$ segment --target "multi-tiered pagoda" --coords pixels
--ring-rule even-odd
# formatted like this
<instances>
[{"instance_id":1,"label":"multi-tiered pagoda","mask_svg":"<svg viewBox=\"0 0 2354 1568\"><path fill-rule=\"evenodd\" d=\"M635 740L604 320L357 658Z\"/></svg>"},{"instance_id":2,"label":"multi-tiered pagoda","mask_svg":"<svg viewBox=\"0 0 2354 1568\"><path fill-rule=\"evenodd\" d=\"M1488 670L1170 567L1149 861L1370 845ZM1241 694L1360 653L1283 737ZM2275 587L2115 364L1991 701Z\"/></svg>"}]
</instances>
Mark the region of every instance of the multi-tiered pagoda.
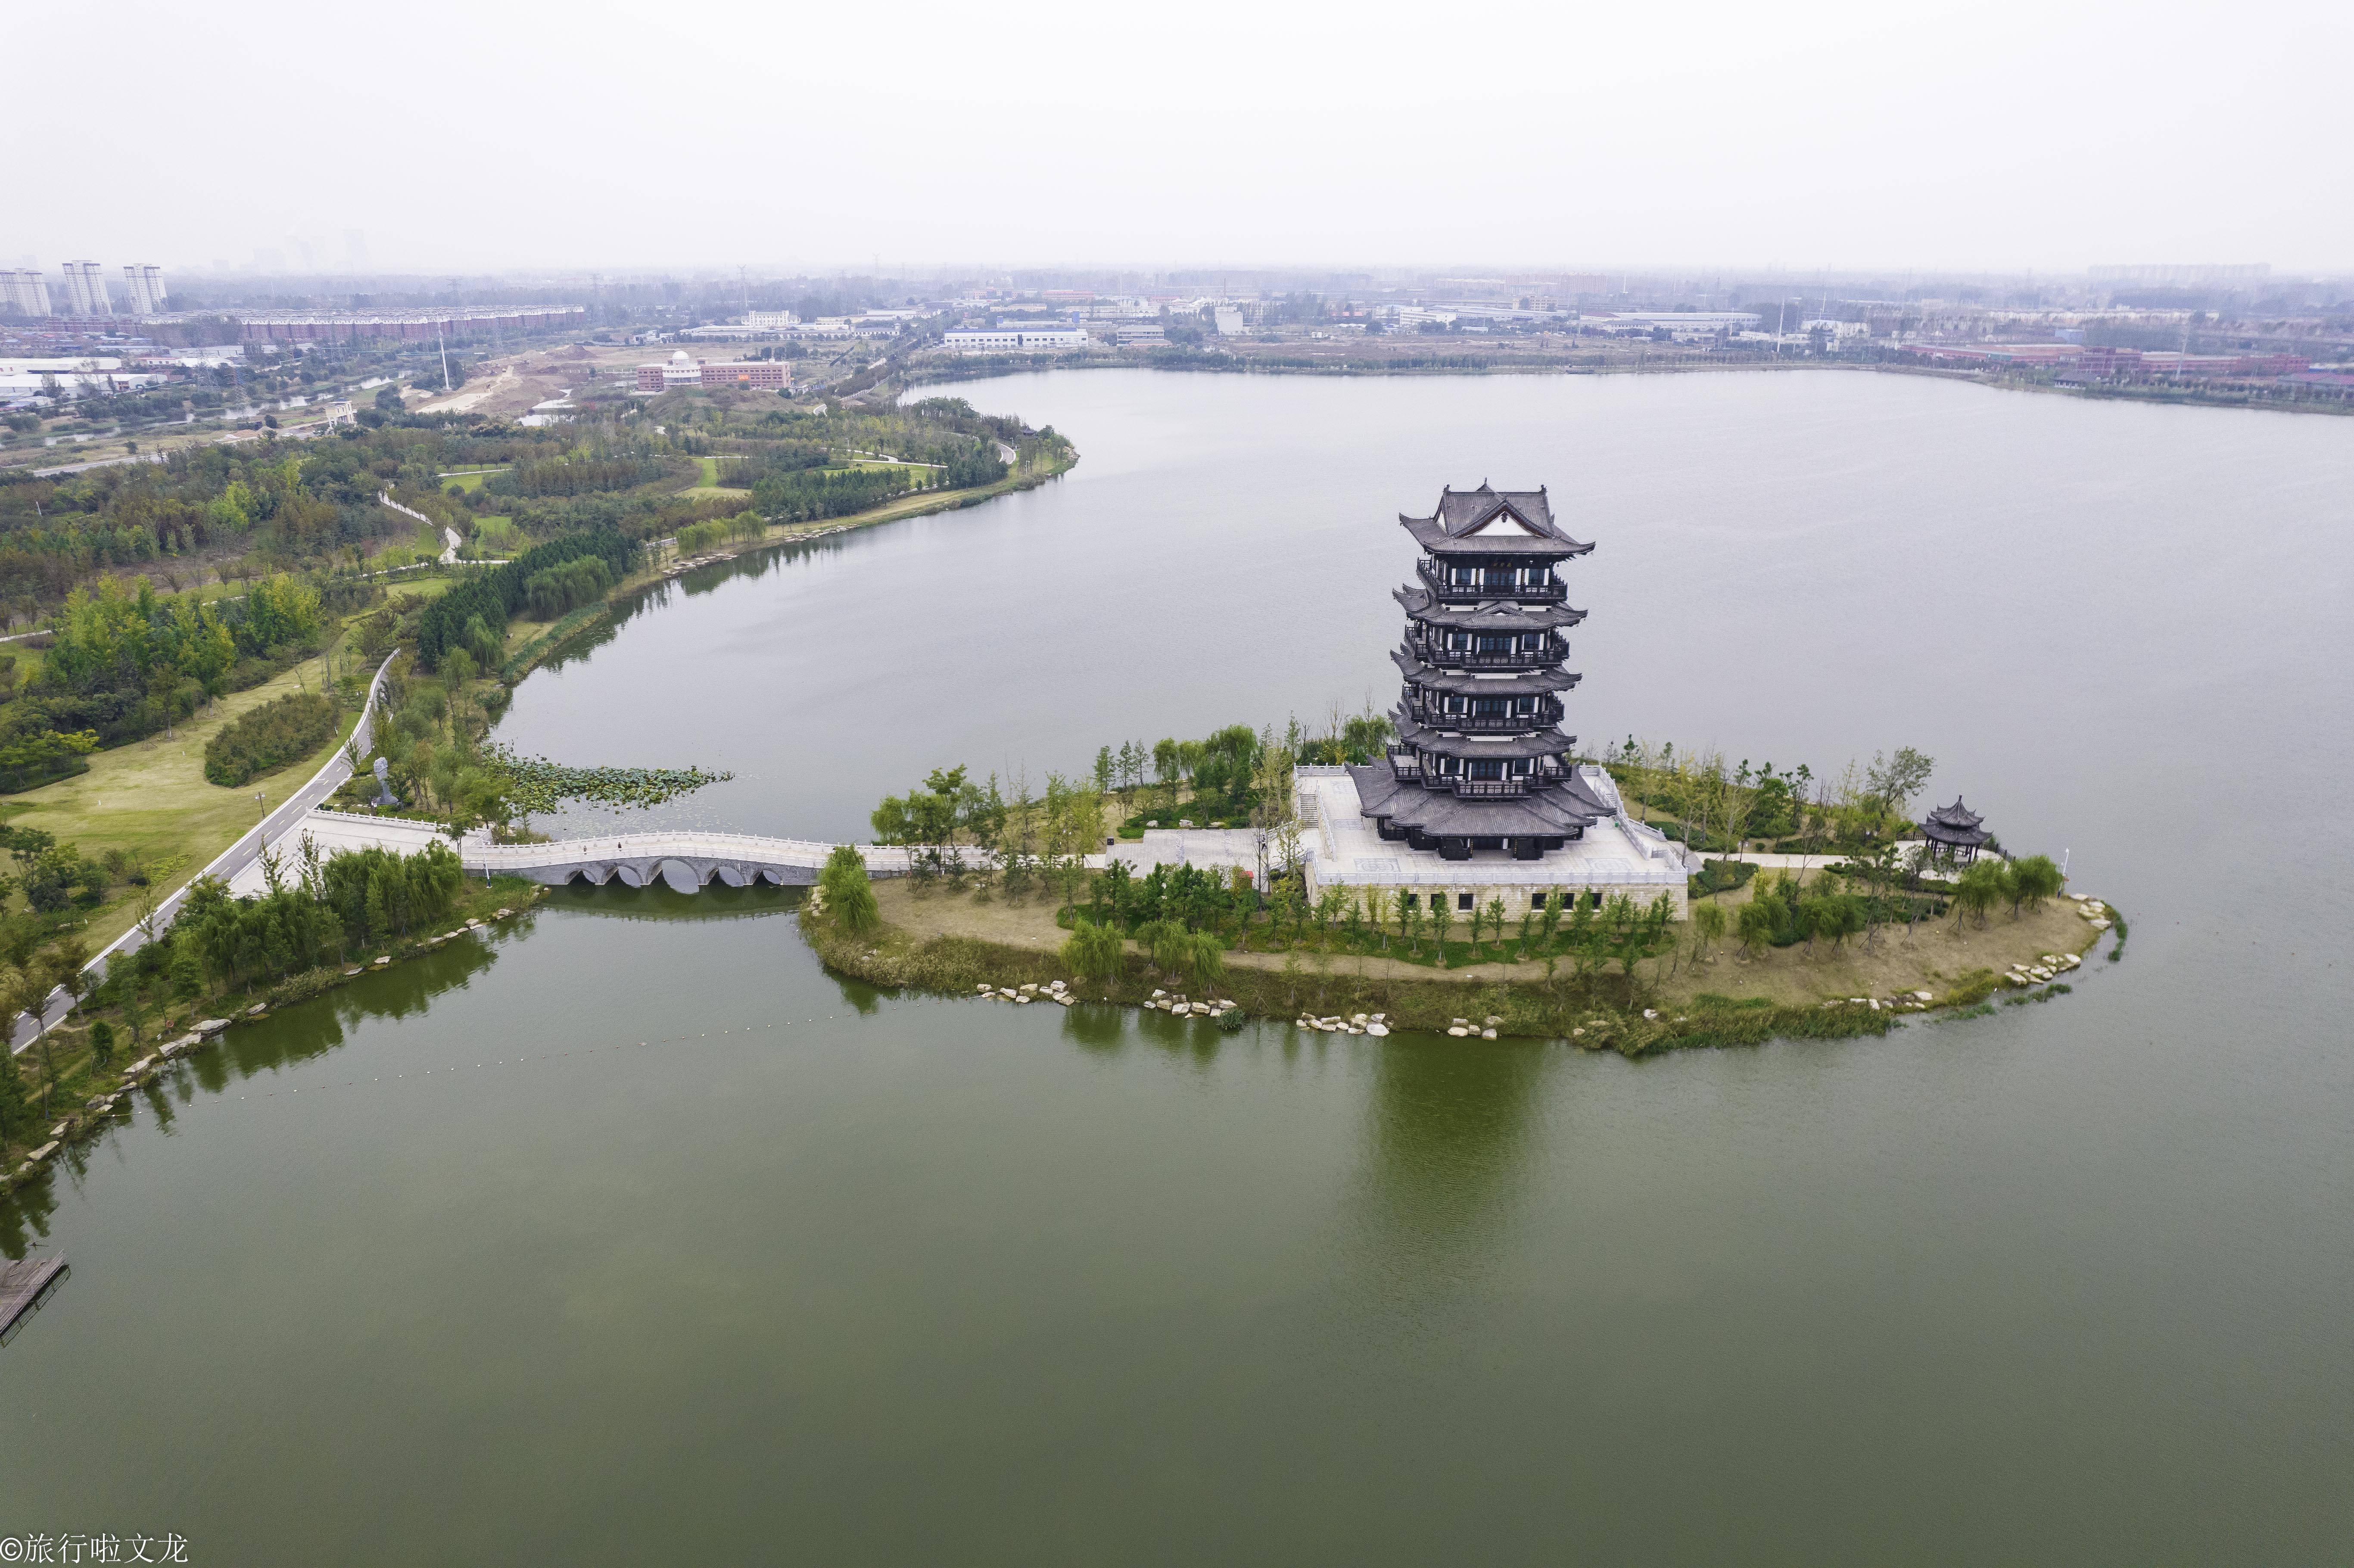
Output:
<instances>
[{"instance_id":1,"label":"multi-tiered pagoda","mask_svg":"<svg viewBox=\"0 0 2354 1568\"><path fill-rule=\"evenodd\" d=\"M1546 491L1496 491L1484 482L1473 492L1443 491L1434 515L1398 519L1422 549L1416 582L1395 591L1408 619L1405 642L1392 654L1404 677L1403 699L1393 715L1399 735L1385 761L1351 768L1363 815L1375 821L1380 836L1459 861L1485 849L1532 861L1582 837L1596 821L1617 814L1571 765L1562 697L1580 678L1564 670L1567 629L1585 620L1585 611L1568 607L1559 567L1594 547L1571 538L1553 521Z\"/></svg>"}]
</instances>

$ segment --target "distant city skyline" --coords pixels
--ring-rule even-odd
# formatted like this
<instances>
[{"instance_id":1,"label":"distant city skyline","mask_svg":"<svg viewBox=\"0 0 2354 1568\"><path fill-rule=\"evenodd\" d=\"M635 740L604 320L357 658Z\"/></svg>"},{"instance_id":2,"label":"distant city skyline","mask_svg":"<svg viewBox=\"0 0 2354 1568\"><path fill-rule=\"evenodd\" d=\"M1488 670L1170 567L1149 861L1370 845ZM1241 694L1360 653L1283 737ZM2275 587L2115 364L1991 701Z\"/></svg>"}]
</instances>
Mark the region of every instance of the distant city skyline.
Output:
<instances>
[{"instance_id":1,"label":"distant city skyline","mask_svg":"<svg viewBox=\"0 0 2354 1568\"><path fill-rule=\"evenodd\" d=\"M974 39L966 14L924 4L888 17L693 1L664 13L658 58L635 17L554 28L536 12L425 2L390 26L380 16L248 0L220 16L135 2L109 62L128 79L334 84L331 128L276 137L271 115L300 116L303 94L255 110L269 154L233 180L147 177L189 111L179 94L132 92L90 117L69 76L34 72L21 90L28 123L76 123L80 153L18 170L7 249L51 259L138 255L183 271L224 258L269 271L761 267L782 270L997 264L1654 266L2076 273L2101 265L2266 262L2286 274L2354 270L2354 207L2340 159L2340 63L2354 51L2348 13L2310 0L2179 0L2127 16L2084 0L1905 6L1826 0L1771 16L1713 2L1663 23L1638 12L1528 11L1499 5L1337 25L1322 11L1214 3L1172 16L1033 4L1004 18L1008 44ZM71 12L34 10L11 34L27 58L67 57L82 43ZM711 76L726 91L667 90L681 70Z\"/></svg>"}]
</instances>

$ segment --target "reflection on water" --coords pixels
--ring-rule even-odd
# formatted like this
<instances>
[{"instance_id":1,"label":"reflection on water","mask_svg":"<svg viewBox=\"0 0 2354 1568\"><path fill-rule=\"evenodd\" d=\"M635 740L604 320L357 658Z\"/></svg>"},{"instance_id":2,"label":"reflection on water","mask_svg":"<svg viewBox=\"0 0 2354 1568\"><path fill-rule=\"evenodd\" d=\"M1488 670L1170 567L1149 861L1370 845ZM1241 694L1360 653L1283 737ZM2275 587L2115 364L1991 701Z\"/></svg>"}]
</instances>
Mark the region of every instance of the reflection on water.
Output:
<instances>
[{"instance_id":1,"label":"reflection on water","mask_svg":"<svg viewBox=\"0 0 2354 1568\"><path fill-rule=\"evenodd\" d=\"M574 638L541 662L539 669L556 671L588 662L597 651L612 642L631 621L649 613L680 606L686 600L711 594L730 582L770 577L798 566L817 567L849 546L846 536L835 535L822 539L789 542L759 547L732 558L698 567L677 577L662 579L613 602L609 618Z\"/></svg>"},{"instance_id":2,"label":"reflection on water","mask_svg":"<svg viewBox=\"0 0 2354 1568\"><path fill-rule=\"evenodd\" d=\"M61 1180L77 1186L91 1163L145 1110L164 1135L173 1135L176 1107L187 1104L200 1091L217 1094L241 1083L324 1056L345 1043L347 1033L371 1019L402 1019L426 1012L435 998L465 988L497 963L497 951L486 939L462 937L406 961L365 973L321 996L231 1028L205 1047L167 1064L127 1098L113 1128L101 1137L68 1147L41 1176L0 1199L0 1252L14 1259L25 1255L28 1235L45 1234L44 1218L55 1205L55 1186ZM526 934L532 923L527 914L504 932L510 938Z\"/></svg>"},{"instance_id":3,"label":"reflection on water","mask_svg":"<svg viewBox=\"0 0 2354 1568\"><path fill-rule=\"evenodd\" d=\"M1443 1036L1400 1035L1381 1043L1367 1114L1367 1177L1362 1189L1383 1276L1420 1291L1452 1285L1494 1250L1531 1159L1547 1064L1559 1049L1525 1041L1465 1042Z\"/></svg>"}]
</instances>

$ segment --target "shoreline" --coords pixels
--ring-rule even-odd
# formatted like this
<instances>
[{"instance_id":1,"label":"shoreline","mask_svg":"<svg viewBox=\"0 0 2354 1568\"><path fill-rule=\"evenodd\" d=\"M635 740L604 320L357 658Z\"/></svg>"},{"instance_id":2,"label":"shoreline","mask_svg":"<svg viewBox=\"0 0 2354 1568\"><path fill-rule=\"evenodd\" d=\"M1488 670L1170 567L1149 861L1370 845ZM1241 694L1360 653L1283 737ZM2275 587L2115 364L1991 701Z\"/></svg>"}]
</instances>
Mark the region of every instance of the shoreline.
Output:
<instances>
[{"instance_id":1,"label":"shoreline","mask_svg":"<svg viewBox=\"0 0 2354 1568\"><path fill-rule=\"evenodd\" d=\"M2052 944L2073 959L2034 979L1979 965L1951 977L1927 968L1896 998L1737 996L1681 987L1670 992L1658 978L1600 973L1548 980L1540 960L1500 960L1447 969L1339 952L1227 952L1225 971L1193 1000L1223 999L1235 1015L1272 1022L1317 1021L1321 1032L1363 1033L1344 1021L1380 1012L1389 1030L1445 1033L1467 1022L1471 1035L1540 1039L1634 1057L1666 1050L1885 1034L1913 1019L1941 1022L1991 1013L1998 992L2013 1006L2071 993L2069 980L2111 928L2085 921L2081 945ZM997 905L989 918L933 918L912 929L907 909L920 898L938 917L956 895L940 890L919 895L896 880L877 885L883 923L862 938L804 905L797 919L804 938L827 969L878 988L965 997L1057 982L1076 1001L1143 1009L1182 982L1157 974L1144 956L1125 951L1118 980L1083 978L1063 960L1055 910L1045 899L1026 907L1017 920ZM2075 919L2082 907L2062 896L2056 911Z\"/></svg>"},{"instance_id":2,"label":"shoreline","mask_svg":"<svg viewBox=\"0 0 2354 1568\"><path fill-rule=\"evenodd\" d=\"M510 687L516 686L537 667L601 625L612 621L627 599L642 600L652 589L704 567L716 566L761 552L911 518L976 506L1002 496L1039 487L1076 468L1080 455L1074 450L1069 457L1026 473L1016 473L985 486L899 497L867 511L822 522L766 524L762 536L710 550L689 559L650 565L614 587L600 602L574 610L518 648L498 670L498 678Z\"/></svg>"},{"instance_id":3,"label":"shoreline","mask_svg":"<svg viewBox=\"0 0 2354 1568\"><path fill-rule=\"evenodd\" d=\"M2070 387L1933 366L1884 362L1809 361L1679 361L1663 364L1579 364L1562 359L1501 359L1479 365L1441 365L1339 359L1325 365L1230 355L1220 361L1206 354L1197 362L1170 363L1102 357L1048 355L1028 365L994 359L936 373L928 366L907 377L908 387L991 379L1057 370L1142 370L1187 375L1296 376L1327 378L1660 376L1703 374L1787 374L1813 371L1893 375L1951 381L2004 392L2025 392L2147 406L2229 408L2257 412L2354 417L2354 402L2340 400L2275 401L2255 397L2155 388L2146 393L2132 387Z\"/></svg>"}]
</instances>

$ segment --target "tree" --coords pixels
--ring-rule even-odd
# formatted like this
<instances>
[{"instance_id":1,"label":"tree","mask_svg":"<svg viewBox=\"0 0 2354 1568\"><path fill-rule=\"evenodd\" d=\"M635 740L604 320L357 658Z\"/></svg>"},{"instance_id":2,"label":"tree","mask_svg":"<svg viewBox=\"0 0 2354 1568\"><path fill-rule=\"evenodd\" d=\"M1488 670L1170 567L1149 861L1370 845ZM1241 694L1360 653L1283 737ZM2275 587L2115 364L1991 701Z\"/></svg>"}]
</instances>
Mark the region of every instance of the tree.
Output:
<instances>
[{"instance_id":1,"label":"tree","mask_svg":"<svg viewBox=\"0 0 2354 1568\"><path fill-rule=\"evenodd\" d=\"M1871 768L1867 770L1865 784L1869 796L1878 803L1881 817L1903 816L1910 800L1925 786L1934 770L1934 760L1911 747L1900 747L1892 758L1876 753Z\"/></svg>"},{"instance_id":2,"label":"tree","mask_svg":"<svg viewBox=\"0 0 2354 1568\"><path fill-rule=\"evenodd\" d=\"M1184 956L1183 966L1189 974L1204 985L1214 985L1225 974L1224 944L1214 932L1204 930L1193 933L1187 940L1188 950Z\"/></svg>"},{"instance_id":3,"label":"tree","mask_svg":"<svg viewBox=\"0 0 2354 1568\"><path fill-rule=\"evenodd\" d=\"M111 1062L115 1044L114 1032L111 1023L103 1019L92 1024L89 1034L94 1062L102 1066Z\"/></svg>"},{"instance_id":4,"label":"tree","mask_svg":"<svg viewBox=\"0 0 2354 1568\"><path fill-rule=\"evenodd\" d=\"M849 932L860 935L879 926L879 911L864 859L855 846L840 843L833 848L821 872L819 885L824 895L825 909Z\"/></svg>"},{"instance_id":5,"label":"tree","mask_svg":"<svg viewBox=\"0 0 2354 1568\"><path fill-rule=\"evenodd\" d=\"M1691 912L1694 929L1699 938L1699 950L1704 954L1708 943L1721 939L1724 934L1728 924L1726 911L1723 906L1711 900L1700 903Z\"/></svg>"},{"instance_id":6,"label":"tree","mask_svg":"<svg viewBox=\"0 0 2354 1568\"><path fill-rule=\"evenodd\" d=\"M1146 948L1157 968L1172 978L1182 975L1190 966L1193 958L1192 933L1187 931L1182 921L1173 919L1152 922L1138 933L1139 943Z\"/></svg>"},{"instance_id":7,"label":"tree","mask_svg":"<svg viewBox=\"0 0 2354 1568\"><path fill-rule=\"evenodd\" d=\"M42 1045L45 1075L42 1089L42 1117L48 1118L55 1067L50 1058L43 1011L51 985L34 967L16 969L0 988L0 1013L5 1013L6 1026L0 1033L8 1044L0 1044L0 1051L13 1052L13 1038L18 1018L28 1016L34 1021Z\"/></svg>"},{"instance_id":8,"label":"tree","mask_svg":"<svg viewBox=\"0 0 2354 1568\"><path fill-rule=\"evenodd\" d=\"M2010 891L2016 914L2022 901L2029 910L2039 908L2044 901L2058 895L2064 880L2058 867L2047 855L2037 854L2025 857L2011 863Z\"/></svg>"},{"instance_id":9,"label":"tree","mask_svg":"<svg viewBox=\"0 0 2354 1568\"><path fill-rule=\"evenodd\" d=\"M1505 910L1500 897L1491 897L1485 908L1489 928L1492 936L1500 945L1504 930Z\"/></svg>"},{"instance_id":10,"label":"tree","mask_svg":"<svg viewBox=\"0 0 2354 1568\"><path fill-rule=\"evenodd\" d=\"M1455 914L1450 895L1442 892L1432 895L1432 916L1436 928L1439 965L1442 969L1447 967L1446 944Z\"/></svg>"},{"instance_id":11,"label":"tree","mask_svg":"<svg viewBox=\"0 0 2354 1568\"><path fill-rule=\"evenodd\" d=\"M1983 927L1987 911L2003 896L2003 870L2000 861L1981 858L1966 868L1955 884L1953 897L1956 923L1964 912L1973 915L1978 926Z\"/></svg>"},{"instance_id":12,"label":"tree","mask_svg":"<svg viewBox=\"0 0 2354 1568\"><path fill-rule=\"evenodd\" d=\"M1753 952L1768 944L1778 932L1779 923L1774 901L1766 896L1762 888L1747 902L1740 906L1735 922L1738 936L1744 948Z\"/></svg>"},{"instance_id":13,"label":"tree","mask_svg":"<svg viewBox=\"0 0 2354 1568\"><path fill-rule=\"evenodd\" d=\"M1062 960L1078 976L1103 980L1118 980L1124 967L1125 944L1116 926L1099 925L1081 916L1075 922L1072 933L1061 948Z\"/></svg>"}]
</instances>

